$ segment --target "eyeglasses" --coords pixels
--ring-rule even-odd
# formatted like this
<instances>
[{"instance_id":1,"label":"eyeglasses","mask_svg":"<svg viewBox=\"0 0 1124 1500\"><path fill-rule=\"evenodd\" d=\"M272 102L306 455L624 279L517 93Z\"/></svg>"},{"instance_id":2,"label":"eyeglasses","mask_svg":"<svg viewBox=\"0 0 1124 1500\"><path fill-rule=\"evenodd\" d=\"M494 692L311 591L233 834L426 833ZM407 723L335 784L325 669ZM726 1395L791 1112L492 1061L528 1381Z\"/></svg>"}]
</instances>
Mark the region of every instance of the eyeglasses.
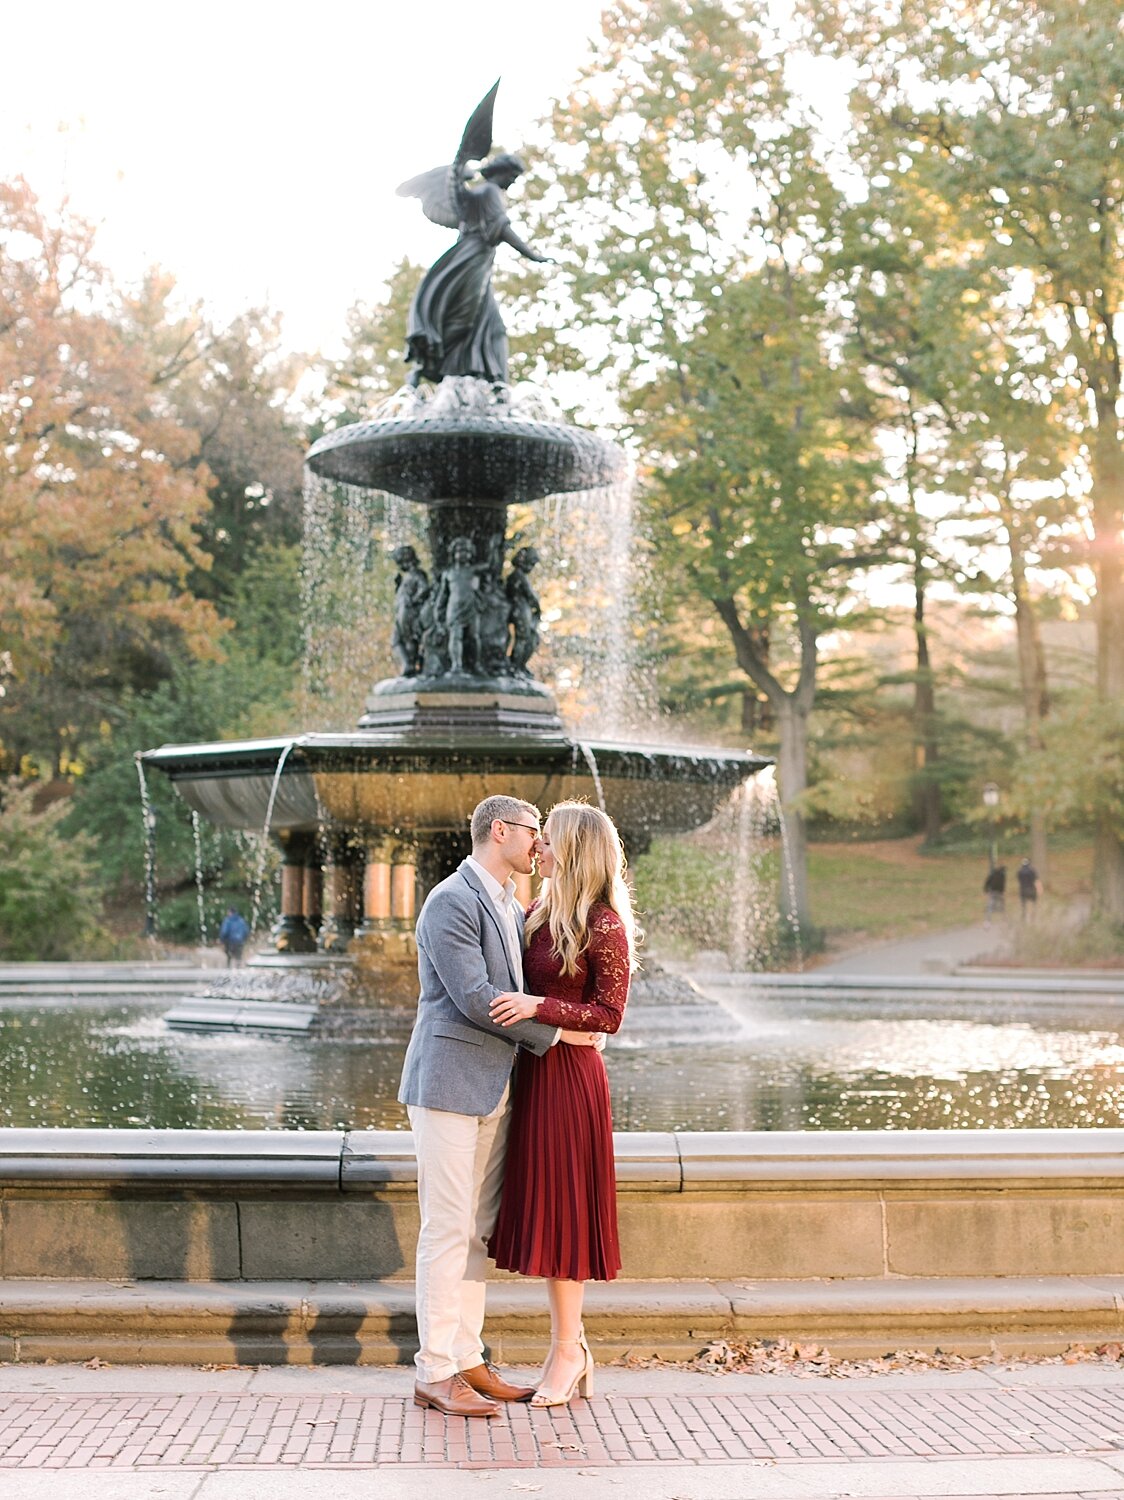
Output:
<instances>
[{"instance_id":1,"label":"eyeglasses","mask_svg":"<svg viewBox=\"0 0 1124 1500\"><path fill-rule=\"evenodd\" d=\"M536 839L541 836L540 831L535 825L529 825L508 820L502 819L496 820L502 822L509 826L526 829L532 832Z\"/></svg>"}]
</instances>

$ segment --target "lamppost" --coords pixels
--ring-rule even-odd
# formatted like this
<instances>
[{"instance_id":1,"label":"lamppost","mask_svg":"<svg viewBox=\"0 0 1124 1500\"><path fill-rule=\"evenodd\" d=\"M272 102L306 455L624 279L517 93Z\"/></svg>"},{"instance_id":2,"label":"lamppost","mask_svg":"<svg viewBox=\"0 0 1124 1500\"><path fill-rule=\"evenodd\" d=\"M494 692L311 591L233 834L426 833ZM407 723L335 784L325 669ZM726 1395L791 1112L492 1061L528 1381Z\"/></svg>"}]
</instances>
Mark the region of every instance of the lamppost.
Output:
<instances>
[{"instance_id":1,"label":"lamppost","mask_svg":"<svg viewBox=\"0 0 1124 1500\"><path fill-rule=\"evenodd\" d=\"M982 789L982 800L990 816L989 869L995 869L997 862L997 831L996 810L1000 801L1000 790L997 784L993 782L987 782Z\"/></svg>"}]
</instances>

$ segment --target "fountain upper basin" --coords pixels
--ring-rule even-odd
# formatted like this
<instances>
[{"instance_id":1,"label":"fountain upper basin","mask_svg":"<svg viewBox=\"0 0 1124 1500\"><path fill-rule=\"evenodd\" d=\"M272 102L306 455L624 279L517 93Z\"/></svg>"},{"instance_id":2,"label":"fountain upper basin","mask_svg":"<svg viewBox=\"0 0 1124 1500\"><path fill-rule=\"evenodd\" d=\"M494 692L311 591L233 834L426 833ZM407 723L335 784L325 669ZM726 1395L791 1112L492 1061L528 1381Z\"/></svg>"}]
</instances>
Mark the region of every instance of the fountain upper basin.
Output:
<instances>
[{"instance_id":1,"label":"fountain upper basin","mask_svg":"<svg viewBox=\"0 0 1124 1500\"><path fill-rule=\"evenodd\" d=\"M453 414L390 418L349 425L324 435L310 448L306 462L316 475L426 503L455 500L479 500L497 504L521 502L608 485L620 478L627 468L627 457L618 445L569 424L463 412Z\"/></svg>"}]
</instances>

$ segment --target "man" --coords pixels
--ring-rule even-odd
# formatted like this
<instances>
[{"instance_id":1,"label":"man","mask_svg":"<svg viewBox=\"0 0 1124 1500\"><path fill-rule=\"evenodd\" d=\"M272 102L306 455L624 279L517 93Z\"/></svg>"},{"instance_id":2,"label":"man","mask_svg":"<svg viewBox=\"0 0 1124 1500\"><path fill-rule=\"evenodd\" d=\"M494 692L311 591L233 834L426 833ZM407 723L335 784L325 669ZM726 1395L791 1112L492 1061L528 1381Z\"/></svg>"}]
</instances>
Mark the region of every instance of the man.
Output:
<instances>
[{"instance_id":1,"label":"man","mask_svg":"<svg viewBox=\"0 0 1124 1500\"><path fill-rule=\"evenodd\" d=\"M1022 921L1027 921L1033 918L1037 900L1041 887L1041 882L1037 871L1031 863L1029 857L1024 857L1016 872L1019 890L1021 914Z\"/></svg>"},{"instance_id":2,"label":"man","mask_svg":"<svg viewBox=\"0 0 1124 1500\"><path fill-rule=\"evenodd\" d=\"M1006 867L1001 864L995 864L989 870L983 885L983 890L986 896L985 926L990 926L992 916L1002 917L1005 909Z\"/></svg>"},{"instance_id":3,"label":"man","mask_svg":"<svg viewBox=\"0 0 1124 1500\"><path fill-rule=\"evenodd\" d=\"M241 963L245 944L250 934L249 926L245 919L234 907L229 907L219 930L219 938L226 954L228 968Z\"/></svg>"},{"instance_id":4,"label":"man","mask_svg":"<svg viewBox=\"0 0 1124 1500\"><path fill-rule=\"evenodd\" d=\"M471 818L472 854L427 896L416 925L421 993L398 1096L407 1107L416 1148L421 1225L417 1247L416 1294L419 1340L415 1402L456 1416L489 1417L499 1414L498 1400L529 1400L534 1388L511 1385L484 1357L482 1335L485 1306L486 1244L498 1211L506 1145L511 1075L517 1043L542 1056L559 1037L557 1028L529 1020L503 1029L490 1021L489 1008L498 994L522 990L522 911L515 899L514 874L531 874L540 843L540 815L533 805L508 796L491 796L478 805Z\"/></svg>"}]
</instances>

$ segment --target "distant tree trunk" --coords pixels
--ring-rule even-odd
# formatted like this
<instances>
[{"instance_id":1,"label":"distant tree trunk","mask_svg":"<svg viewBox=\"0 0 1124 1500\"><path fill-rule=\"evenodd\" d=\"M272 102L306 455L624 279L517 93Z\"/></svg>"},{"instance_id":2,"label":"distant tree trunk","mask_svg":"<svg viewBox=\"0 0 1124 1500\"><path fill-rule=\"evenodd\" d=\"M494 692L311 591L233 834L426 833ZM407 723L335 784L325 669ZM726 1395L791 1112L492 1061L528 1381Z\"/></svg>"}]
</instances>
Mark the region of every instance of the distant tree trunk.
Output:
<instances>
[{"instance_id":1,"label":"distant tree trunk","mask_svg":"<svg viewBox=\"0 0 1124 1500\"><path fill-rule=\"evenodd\" d=\"M1031 753L1043 749L1042 724L1050 709L1044 655L1038 621L1027 583L1027 573L1023 541L1017 518L1012 510L1005 506L1004 514L1011 560L1012 594L1015 605L1016 637L1021 695L1023 702L1026 746ZM1040 809L1031 809L1029 821L1031 861L1045 885L1048 881L1049 852L1046 820Z\"/></svg>"},{"instance_id":2,"label":"distant tree trunk","mask_svg":"<svg viewBox=\"0 0 1124 1500\"><path fill-rule=\"evenodd\" d=\"M1118 436L1115 398L1119 388L1119 366L1117 362L1115 384L1104 383L1097 393L1098 428L1093 450L1093 505L1098 532L1094 561L1097 579L1097 689L1101 704L1124 705L1124 542L1120 539L1124 524L1124 448ZM1115 923L1124 923L1124 830L1103 816L1094 833L1093 911ZM1119 361L1119 353L1113 341L1113 351Z\"/></svg>"},{"instance_id":3,"label":"distant tree trunk","mask_svg":"<svg viewBox=\"0 0 1124 1500\"><path fill-rule=\"evenodd\" d=\"M914 626L916 645L916 661L913 711L917 778L915 783L914 806L918 822L927 841L939 836L942 824L942 804L940 784L936 777L939 747L936 731L935 689L929 648L927 622L925 616L926 595L922 556L919 546L914 553Z\"/></svg>"},{"instance_id":4,"label":"distant tree trunk","mask_svg":"<svg viewBox=\"0 0 1124 1500\"><path fill-rule=\"evenodd\" d=\"M911 410L909 434L910 451L907 458L905 477L909 508L910 545L912 556L914 595L914 628L916 651L913 714L915 760L914 815L928 842L939 836L942 824L942 797L937 772L939 753L934 680L929 645L926 609L925 550L923 545L921 519L917 503L914 476L918 453L917 417Z\"/></svg>"}]
</instances>

